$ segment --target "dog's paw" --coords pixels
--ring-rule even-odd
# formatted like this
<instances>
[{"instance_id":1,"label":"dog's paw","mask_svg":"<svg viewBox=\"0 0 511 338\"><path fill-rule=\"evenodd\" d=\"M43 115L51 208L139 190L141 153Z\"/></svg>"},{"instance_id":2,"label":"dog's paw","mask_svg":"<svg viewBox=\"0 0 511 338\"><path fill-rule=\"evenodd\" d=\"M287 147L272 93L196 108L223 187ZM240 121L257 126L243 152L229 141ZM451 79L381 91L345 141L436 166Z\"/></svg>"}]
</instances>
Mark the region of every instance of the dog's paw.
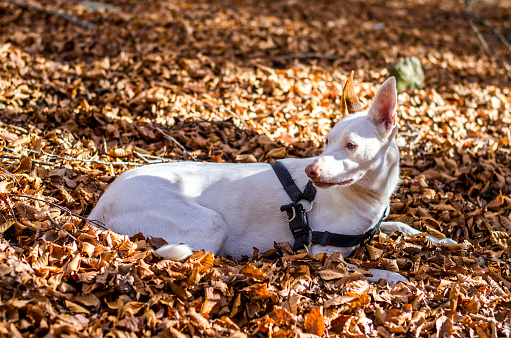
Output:
<instances>
[{"instance_id":1,"label":"dog's paw","mask_svg":"<svg viewBox=\"0 0 511 338\"><path fill-rule=\"evenodd\" d=\"M446 244L458 244L456 241L450 238L439 239L430 235L427 235L428 239L432 242L436 244L441 244L439 243Z\"/></svg>"},{"instance_id":2,"label":"dog's paw","mask_svg":"<svg viewBox=\"0 0 511 338\"><path fill-rule=\"evenodd\" d=\"M178 261L186 258L192 255L193 253L191 249L188 245L182 244L169 244L163 246L155 251L159 255L166 259Z\"/></svg>"},{"instance_id":3,"label":"dog's paw","mask_svg":"<svg viewBox=\"0 0 511 338\"><path fill-rule=\"evenodd\" d=\"M370 282L377 283L380 279L384 279L385 280L391 285L397 284L399 282L409 283L409 280L400 274L395 272L387 271L389 270L371 269L366 270L368 271L374 276L370 277L366 276L363 278L367 280Z\"/></svg>"},{"instance_id":4,"label":"dog's paw","mask_svg":"<svg viewBox=\"0 0 511 338\"><path fill-rule=\"evenodd\" d=\"M370 282L377 283L381 279L385 280L392 285L396 284L401 281L402 282L407 283L410 281L398 273L386 270L376 269L368 269L367 271L373 275L371 276L366 275L362 278ZM357 270L361 271L357 266L351 263L347 263L347 267Z\"/></svg>"}]
</instances>

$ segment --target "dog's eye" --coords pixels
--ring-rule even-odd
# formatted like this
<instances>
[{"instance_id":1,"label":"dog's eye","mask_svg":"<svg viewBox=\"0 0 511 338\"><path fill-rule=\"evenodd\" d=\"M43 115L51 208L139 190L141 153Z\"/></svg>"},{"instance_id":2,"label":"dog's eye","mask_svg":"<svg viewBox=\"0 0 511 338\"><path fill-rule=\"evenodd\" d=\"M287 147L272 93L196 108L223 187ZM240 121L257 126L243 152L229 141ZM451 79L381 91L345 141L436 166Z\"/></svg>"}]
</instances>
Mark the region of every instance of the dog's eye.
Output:
<instances>
[{"instance_id":1,"label":"dog's eye","mask_svg":"<svg viewBox=\"0 0 511 338\"><path fill-rule=\"evenodd\" d=\"M327 145L328 145L329 142L327 138L325 138L324 144Z\"/></svg>"},{"instance_id":2,"label":"dog's eye","mask_svg":"<svg viewBox=\"0 0 511 338\"><path fill-rule=\"evenodd\" d=\"M346 147L347 148L350 150L353 150L358 147L357 146L355 143L351 142L347 142Z\"/></svg>"}]
</instances>

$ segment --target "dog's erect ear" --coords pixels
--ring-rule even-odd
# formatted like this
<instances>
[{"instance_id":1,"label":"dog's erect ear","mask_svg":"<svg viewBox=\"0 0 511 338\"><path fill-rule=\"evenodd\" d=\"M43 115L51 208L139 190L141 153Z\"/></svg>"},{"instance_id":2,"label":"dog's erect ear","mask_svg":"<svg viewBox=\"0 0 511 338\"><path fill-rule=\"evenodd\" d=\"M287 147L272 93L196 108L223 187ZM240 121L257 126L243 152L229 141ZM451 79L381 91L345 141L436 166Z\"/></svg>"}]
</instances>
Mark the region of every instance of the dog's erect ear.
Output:
<instances>
[{"instance_id":1,"label":"dog's erect ear","mask_svg":"<svg viewBox=\"0 0 511 338\"><path fill-rule=\"evenodd\" d=\"M378 90L370 107L368 113L369 118L374 122L383 136L387 136L396 125L397 105L397 100L396 81L394 77L391 77L386 80Z\"/></svg>"},{"instance_id":2,"label":"dog's erect ear","mask_svg":"<svg viewBox=\"0 0 511 338\"><path fill-rule=\"evenodd\" d=\"M343 116L347 116L348 114L352 114L363 110L362 104L360 102L355 92L353 81L353 75L354 73L353 70L343 89L341 101L341 112Z\"/></svg>"}]
</instances>

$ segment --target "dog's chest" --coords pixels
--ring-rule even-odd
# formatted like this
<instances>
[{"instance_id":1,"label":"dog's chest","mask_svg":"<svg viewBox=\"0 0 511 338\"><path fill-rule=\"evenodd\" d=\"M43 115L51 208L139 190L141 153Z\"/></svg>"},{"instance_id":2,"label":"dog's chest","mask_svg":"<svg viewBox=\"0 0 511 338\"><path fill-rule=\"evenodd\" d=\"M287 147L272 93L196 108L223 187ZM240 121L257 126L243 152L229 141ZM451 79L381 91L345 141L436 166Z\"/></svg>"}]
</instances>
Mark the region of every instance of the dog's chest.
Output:
<instances>
[{"instance_id":1,"label":"dog's chest","mask_svg":"<svg viewBox=\"0 0 511 338\"><path fill-rule=\"evenodd\" d=\"M377 223L381 218L388 202L383 200L368 200L345 194L343 198L334 199L330 196L324 196L319 190L315 202L314 207L309 214L309 222L312 229L318 231L328 231L334 233L339 233L349 235L359 235L364 233Z\"/></svg>"}]
</instances>

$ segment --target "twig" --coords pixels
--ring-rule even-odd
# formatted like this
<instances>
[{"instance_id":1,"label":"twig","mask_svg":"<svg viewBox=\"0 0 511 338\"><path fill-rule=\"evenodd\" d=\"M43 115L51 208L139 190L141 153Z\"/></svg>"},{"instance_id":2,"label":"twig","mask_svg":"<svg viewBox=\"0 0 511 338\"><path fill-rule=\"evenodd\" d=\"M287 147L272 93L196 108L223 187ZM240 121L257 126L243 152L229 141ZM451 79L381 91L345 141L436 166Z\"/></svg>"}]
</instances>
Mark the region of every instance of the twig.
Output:
<instances>
[{"instance_id":1,"label":"twig","mask_svg":"<svg viewBox=\"0 0 511 338\"><path fill-rule=\"evenodd\" d=\"M18 186L22 185L21 184L19 180L18 180L16 176L9 171L1 167L0 166L0 171L4 172L6 174L11 177L17 182Z\"/></svg>"},{"instance_id":2,"label":"twig","mask_svg":"<svg viewBox=\"0 0 511 338\"><path fill-rule=\"evenodd\" d=\"M152 127L154 128L160 132L164 137L172 141L179 147L194 161L198 161L190 152L173 137L170 135L169 135L162 130L158 127Z\"/></svg>"},{"instance_id":3,"label":"twig","mask_svg":"<svg viewBox=\"0 0 511 338\"><path fill-rule=\"evenodd\" d=\"M11 152L20 151L26 151L30 153L41 154L49 157L54 159L58 159L68 161L76 161L89 163L93 163L107 165L123 165L140 166L145 165L144 163L124 161L119 161L113 162L103 161L91 159L80 159L69 157L64 157L44 152L45 151L38 151L26 148L16 149L3 146L3 148Z\"/></svg>"},{"instance_id":4,"label":"twig","mask_svg":"<svg viewBox=\"0 0 511 338\"><path fill-rule=\"evenodd\" d=\"M279 55L268 57L260 58L258 59L265 60L280 60L299 59L320 59L335 60L339 58L339 56L335 55L328 55L316 53L305 53L301 54L295 54Z\"/></svg>"},{"instance_id":5,"label":"twig","mask_svg":"<svg viewBox=\"0 0 511 338\"><path fill-rule=\"evenodd\" d=\"M76 243L80 242L74 237L74 236L64 229L54 220L52 218L49 211L48 213L47 211L46 215L51 223L51 224L55 226L62 231L67 235Z\"/></svg>"},{"instance_id":6,"label":"twig","mask_svg":"<svg viewBox=\"0 0 511 338\"><path fill-rule=\"evenodd\" d=\"M13 217L14 216L15 218L15 213L13 209L8 200L9 199L6 199L1 193L0 195L0 199L1 199L6 203L10 210Z\"/></svg>"},{"instance_id":7,"label":"twig","mask_svg":"<svg viewBox=\"0 0 511 338\"><path fill-rule=\"evenodd\" d=\"M470 1L472 0L465 0L465 5L467 12L470 16L474 18L487 28L492 31L492 32L501 42L507 49L511 54L511 44L502 33L493 26L489 24L480 16L471 10L470 5Z\"/></svg>"},{"instance_id":8,"label":"twig","mask_svg":"<svg viewBox=\"0 0 511 338\"><path fill-rule=\"evenodd\" d=\"M482 46L486 53L491 59L496 61L503 66L504 70L509 78L511 79L511 71L508 65L505 61L501 62L495 58L488 45L484 37L475 23L474 20L475 19L492 32L501 42L511 54L511 43L504 37L501 32L491 25L485 22L484 19L472 11L470 7L471 0L465 0L465 8L469 16L469 23L472 29L476 34Z\"/></svg>"},{"instance_id":9,"label":"twig","mask_svg":"<svg viewBox=\"0 0 511 338\"><path fill-rule=\"evenodd\" d=\"M149 164L163 163L176 162L180 161L181 160L168 159L158 156L148 154L144 154L136 151L133 151L133 155L134 154ZM150 160L147 158L152 158L155 160Z\"/></svg>"},{"instance_id":10,"label":"twig","mask_svg":"<svg viewBox=\"0 0 511 338\"><path fill-rule=\"evenodd\" d=\"M146 158L152 158L157 160L159 161L150 161L152 162L156 162L160 161L163 162L167 162L171 160L172 161L181 161L179 160L167 159L160 156L147 154L137 153L139 152L133 152L139 154L145 157Z\"/></svg>"},{"instance_id":11,"label":"twig","mask_svg":"<svg viewBox=\"0 0 511 338\"><path fill-rule=\"evenodd\" d=\"M151 163L151 161L149 160L141 153L134 151L133 154L134 154L143 160L148 163Z\"/></svg>"},{"instance_id":12,"label":"twig","mask_svg":"<svg viewBox=\"0 0 511 338\"><path fill-rule=\"evenodd\" d=\"M55 203L38 198L29 195L25 195L13 193L11 193L7 196L11 197L24 198L30 199L48 204L61 210L67 213L71 216L76 217L80 219L88 221L94 225L101 228L105 230L107 230L103 223L97 220L90 220L86 217L77 214L65 207L63 207Z\"/></svg>"},{"instance_id":13,"label":"twig","mask_svg":"<svg viewBox=\"0 0 511 338\"><path fill-rule=\"evenodd\" d=\"M510 53L511 53L511 44L501 32L491 25L487 23L478 15L473 12L468 13L472 16L488 29L492 31L492 32L501 42Z\"/></svg>"},{"instance_id":14,"label":"twig","mask_svg":"<svg viewBox=\"0 0 511 338\"><path fill-rule=\"evenodd\" d=\"M61 167L61 165L57 163L52 163L35 159L31 159L32 162L40 164L45 165L56 167ZM20 156L14 156L4 155L0 155L0 158L13 159L19 160L20 159L24 157ZM6 163L10 163L12 162L8 162ZM2 170L1 167L0 170Z\"/></svg>"},{"instance_id":15,"label":"twig","mask_svg":"<svg viewBox=\"0 0 511 338\"><path fill-rule=\"evenodd\" d=\"M86 22L78 18L70 16L70 15L64 12L61 12L50 9L44 8L38 5L31 3L27 3L26 1L10 0L1 0L7 3L23 8L31 9L45 14L58 16L71 23L82 28L87 29L95 32L97 28L95 24L88 22Z\"/></svg>"},{"instance_id":16,"label":"twig","mask_svg":"<svg viewBox=\"0 0 511 338\"><path fill-rule=\"evenodd\" d=\"M470 8L470 4L471 0L465 0L465 8L467 12L469 15L469 23L472 29L475 33L487 55L491 58L495 58L489 47L484 37L477 26L475 24L473 15L470 13L473 13Z\"/></svg>"}]
</instances>

